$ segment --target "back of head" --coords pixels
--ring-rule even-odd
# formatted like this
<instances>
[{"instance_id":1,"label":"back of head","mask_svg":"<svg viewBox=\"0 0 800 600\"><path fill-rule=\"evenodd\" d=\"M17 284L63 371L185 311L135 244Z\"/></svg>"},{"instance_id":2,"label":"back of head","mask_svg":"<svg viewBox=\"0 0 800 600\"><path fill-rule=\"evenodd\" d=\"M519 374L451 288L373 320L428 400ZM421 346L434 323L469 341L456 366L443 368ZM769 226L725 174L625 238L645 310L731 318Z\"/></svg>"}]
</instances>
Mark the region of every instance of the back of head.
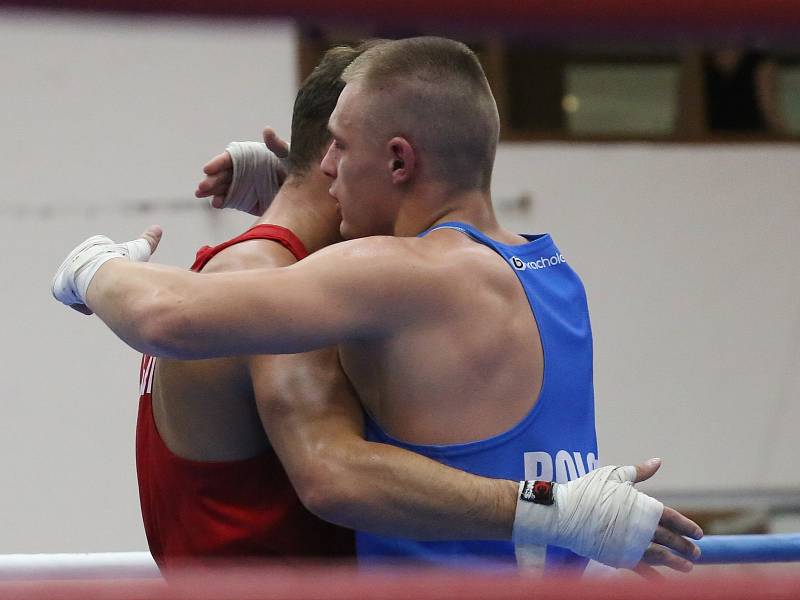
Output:
<instances>
[{"instance_id":1,"label":"back of head","mask_svg":"<svg viewBox=\"0 0 800 600\"><path fill-rule=\"evenodd\" d=\"M328 120L345 85L341 78L346 67L366 50L382 42L382 40L369 40L355 47L340 46L329 49L310 75L304 81L296 97L293 110L289 162L289 176L301 177L320 162L323 153L331 138L328 128Z\"/></svg>"},{"instance_id":2,"label":"back of head","mask_svg":"<svg viewBox=\"0 0 800 600\"><path fill-rule=\"evenodd\" d=\"M499 135L499 118L496 104L484 72L476 56L466 45L449 39L433 37L418 37L385 42L367 49L346 68L343 74L344 81L358 86L370 97L367 117L375 129L388 137L405 136L416 149L433 177L447 184L455 191L475 189L488 191Z\"/></svg>"}]
</instances>

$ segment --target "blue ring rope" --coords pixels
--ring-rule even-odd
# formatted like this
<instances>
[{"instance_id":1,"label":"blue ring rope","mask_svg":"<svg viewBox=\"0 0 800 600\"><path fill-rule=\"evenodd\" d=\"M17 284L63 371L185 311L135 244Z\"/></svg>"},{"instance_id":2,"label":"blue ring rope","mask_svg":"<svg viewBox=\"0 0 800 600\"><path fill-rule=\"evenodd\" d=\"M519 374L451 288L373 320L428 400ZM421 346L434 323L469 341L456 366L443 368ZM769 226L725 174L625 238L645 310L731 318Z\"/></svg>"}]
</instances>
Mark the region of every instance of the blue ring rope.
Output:
<instances>
[{"instance_id":1,"label":"blue ring rope","mask_svg":"<svg viewBox=\"0 0 800 600\"><path fill-rule=\"evenodd\" d=\"M694 542L701 548L702 556L696 563L701 564L763 563L786 562L800 561L800 533L786 534L721 535L710 535Z\"/></svg>"}]
</instances>

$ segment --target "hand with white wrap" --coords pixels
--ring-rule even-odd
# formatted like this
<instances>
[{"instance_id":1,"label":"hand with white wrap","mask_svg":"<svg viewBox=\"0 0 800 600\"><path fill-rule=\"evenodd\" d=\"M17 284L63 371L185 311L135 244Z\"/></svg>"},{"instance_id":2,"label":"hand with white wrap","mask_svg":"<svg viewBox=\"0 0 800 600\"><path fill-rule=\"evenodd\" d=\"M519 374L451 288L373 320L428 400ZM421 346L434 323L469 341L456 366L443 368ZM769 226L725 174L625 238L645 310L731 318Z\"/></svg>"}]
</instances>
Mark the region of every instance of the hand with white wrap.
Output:
<instances>
[{"instance_id":1,"label":"hand with white wrap","mask_svg":"<svg viewBox=\"0 0 800 600\"><path fill-rule=\"evenodd\" d=\"M229 208L248 213L255 216L261 216L268 208L286 177L289 146L270 127L263 130L264 143L256 142L231 142L223 153L216 156L202 168L206 176L198 185L195 196L199 198L212 196L210 203L213 208Z\"/></svg>"},{"instance_id":2,"label":"hand with white wrap","mask_svg":"<svg viewBox=\"0 0 800 600\"><path fill-rule=\"evenodd\" d=\"M610 466L602 467L568 483L553 485L553 503L549 505L537 503L522 496L525 482L521 481L513 532L514 544L524 552L526 546L554 545L567 548L578 554L611 566L630 568L645 576L658 576L651 565L663 565L681 571L691 570L691 562L673 553L675 552L691 559L699 558L699 549L683 535L698 539L702 536L702 530L694 523L679 513L634 488L633 483L645 480L654 474L661 464L659 459L652 459L640 465L622 467Z\"/></svg>"},{"instance_id":3,"label":"hand with white wrap","mask_svg":"<svg viewBox=\"0 0 800 600\"><path fill-rule=\"evenodd\" d=\"M158 245L163 231L157 226L150 226L138 239L123 243L117 243L105 236L99 235L90 237L72 250L58 268L51 284L51 290L54 297L64 304L86 315L91 315L92 311L86 305L86 297L89 286L96 273L108 260L121 258L134 262L147 262Z\"/></svg>"}]
</instances>

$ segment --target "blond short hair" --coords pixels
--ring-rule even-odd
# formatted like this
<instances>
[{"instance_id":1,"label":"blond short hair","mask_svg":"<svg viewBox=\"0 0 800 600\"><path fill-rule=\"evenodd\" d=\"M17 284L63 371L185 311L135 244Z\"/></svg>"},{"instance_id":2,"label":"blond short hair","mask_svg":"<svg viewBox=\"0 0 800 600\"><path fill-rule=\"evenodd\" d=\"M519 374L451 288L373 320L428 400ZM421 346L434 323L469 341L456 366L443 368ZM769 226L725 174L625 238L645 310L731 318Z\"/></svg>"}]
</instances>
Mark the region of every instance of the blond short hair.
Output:
<instances>
[{"instance_id":1,"label":"blond short hair","mask_svg":"<svg viewBox=\"0 0 800 600\"><path fill-rule=\"evenodd\" d=\"M345 70L342 77L345 82L358 84L368 93L377 93L375 104L370 104L371 120L385 129L390 136L406 136L421 153L435 176L457 190L474 189L488 190L499 136L499 119L496 104L484 72L476 56L466 45L449 39L433 37L418 37L385 42L370 48L353 61Z\"/></svg>"}]
</instances>

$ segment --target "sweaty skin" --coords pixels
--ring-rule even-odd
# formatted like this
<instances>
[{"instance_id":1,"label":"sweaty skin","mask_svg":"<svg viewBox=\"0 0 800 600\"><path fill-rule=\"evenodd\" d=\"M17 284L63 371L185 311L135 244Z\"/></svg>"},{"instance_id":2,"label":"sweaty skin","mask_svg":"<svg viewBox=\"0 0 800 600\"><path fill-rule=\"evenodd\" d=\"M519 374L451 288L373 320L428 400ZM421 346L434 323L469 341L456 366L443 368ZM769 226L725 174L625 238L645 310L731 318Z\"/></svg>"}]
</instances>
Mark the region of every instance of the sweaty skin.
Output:
<instances>
[{"instance_id":1,"label":"sweaty skin","mask_svg":"<svg viewBox=\"0 0 800 600\"><path fill-rule=\"evenodd\" d=\"M343 234L354 236L381 234L328 247L297 264L285 268L232 273L196 274L159 266L110 259L97 272L86 294L87 305L129 345L159 357L202 358L247 354L293 354L340 344L343 368L362 401L389 434L417 444L462 442L495 435L515 424L532 408L541 386L542 358L535 321L513 272L501 257L454 230L437 231L423 238L411 237L443 221L463 221L506 244L522 243L523 239L501 228L495 219L488 190L454 191L425 175L423 158L401 137L378 148L357 116L364 110L362 89L347 84L329 123L335 140L322 162L322 169L333 178L331 193L340 202ZM670 555L662 543L691 555L693 546L675 534L699 535L699 527L667 508L643 562L688 569L688 562ZM510 507L505 533L509 533L514 514ZM500 355L516 357L511 360L497 360Z\"/></svg>"},{"instance_id":2,"label":"sweaty skin","mask_svg":"<svg viewBox=\"0 0 800 600\"><path fill-rule=\"evenodd\" d=\"M161 359L157 365L152 406L159 433L171 450L184 458L206 461L247 459L263 451L271 444L285 468L302 502L315 514L337 524L388 535L410 535L423 539L510 539L518 483L477 477L445 466L408 451L363 440L362 410L341 368L334 347L303 354L243 356L196 361ZM338 220L333 200L326 195L329 181L318 169L300 182L288 181L259 222L290 227L311 252L338 240ZM279 244L265 240L249 240L223 250L205 266L203 273L281 268L297 262L291 253Z\"/></svg>"},{"instance_id":3,"label":"sweaty skin","mask_svg":"<svg viewBox=\"0 0 800 600\"><path fill-rule=\"evenodd\" d=\"M100 268L88 291L87 305L132 347L155 355L200 358L235 354L292 353L330 345L354 331L348 345L358 340L380 341L379 334L394 325L414 333L413 322L419 318L432 325L435 317L452 324L448 315L470 310L468 306L437 305L436 265L426 264L424 243L432 252L453 246L447 255L467 262L461 268L479 267L486 254L461 246L461 238L442 234L419 239L377 238L341 243L319 252L301 262L287 268L230 273L198 274L161 266L112 259ZM405 459L423 461L416 467L398 465L392 473L406 478L397 480L368 455L344 448L342 454L355 461L347 483L335 488L339 493L329 515L315 507L313 498L306 504L316 514L339 524L387 534L405 528L406 534L421 539L442 539L467 526L469 539L509 539L517 490L504 489L499 495L492 485L511 485L501 480L482 480L412 454ZM669 552L665 544L691 556L694 546L679 535L701 536L698 526L668 507L640 568L649 569L648 564L664 564L683 571L692 568L689 562ZM281 452L279 439L271 439L288 472L303 498L303 476L339 484L338 470L333 472L294 470L293 450ZM453 352L427 356L445 371L456 372L458 357L480 356L480 350L462 342ZM427 371L432 386L442 390L458 389L459 382L433 371ZM492 532L473 536L475 526L481 528L474 510L488 509ZM388 334L384 343L375 343L374 364L381 365L393 348ZM392 372L396 381L387 390L413 389L405 380L410 374ZM432 409L433 417L457 429L460 420ZM405 523L385 519L390 508L406 516ZM312 433L308 437L308 466L314 466ZM440 500L462 493L468 502L461 504ZM479 485L462 488L454 487L462 476ZM379 492L371 475L379 475L384 488ZM402 450L382 445L387 457ZM348 287L359 287L365 294L353 295ZM385 505L387 493L398 505ZM321 417L316 424L325 426L329 421ZM415 481L422 488L397 481ZM349 431L361 434L354 423ZM370 489L377 492L370 503ZM494 375L486 365L487 378ZM427 504L430 511L419 510ZM500 310L500 298L494 308ZM642 475L649 477L656 469Z\"/></svg>"}]
</instances>

